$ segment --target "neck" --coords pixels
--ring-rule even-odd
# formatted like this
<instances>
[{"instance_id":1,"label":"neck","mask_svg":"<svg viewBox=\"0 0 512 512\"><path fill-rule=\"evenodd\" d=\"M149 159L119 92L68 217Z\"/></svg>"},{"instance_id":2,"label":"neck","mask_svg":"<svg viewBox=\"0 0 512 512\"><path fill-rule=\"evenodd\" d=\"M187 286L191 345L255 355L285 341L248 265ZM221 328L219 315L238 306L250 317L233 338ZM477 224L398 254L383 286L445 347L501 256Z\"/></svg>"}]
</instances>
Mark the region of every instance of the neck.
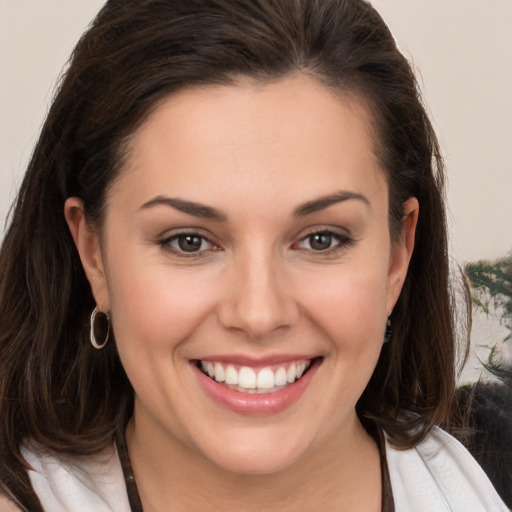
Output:
<instances>
[{"instance_id":1,"label":"neck","mask_svg":"<svg viewBox=\"0 0 512 512\"><path fill-rule=\"evenodd\" d=\"M381 481L379 453L375 443L362 427L355 415L350 425L342 431L336 433L320 448L308 451L301 459L280 471L269 474L241 474L225 470L182 442L166 433L148 429L132 419L127 428L127 445L144 511L165 510L171 502L173 510L178 511L218 509L228 512L243 510L249 512L262 510L280 512L319 509L340 512L355 510L373 512L381 510Z\"/></svg>"}]
</instances>

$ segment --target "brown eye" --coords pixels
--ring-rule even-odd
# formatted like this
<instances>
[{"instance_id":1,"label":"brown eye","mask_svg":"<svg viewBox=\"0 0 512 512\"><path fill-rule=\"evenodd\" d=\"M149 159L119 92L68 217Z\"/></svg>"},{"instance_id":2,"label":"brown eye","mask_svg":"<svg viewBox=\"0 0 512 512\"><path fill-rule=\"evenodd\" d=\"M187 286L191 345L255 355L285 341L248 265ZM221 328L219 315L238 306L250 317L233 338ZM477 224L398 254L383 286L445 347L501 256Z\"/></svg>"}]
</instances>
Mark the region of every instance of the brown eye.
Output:
<instances>
[{"instance_id":1,"label":"brown eye","mask_svg":"<svg viewBox=\"0 0 512 512\"><path fill-rule=\"evenodd\" d=\"M332 247L333 238L330 234L326 233L316 233L308 237L310 248L316 251L323 251L328 249Z\"/></svg>"},{"instance_id":2,"label":"brown eye","mask_svg":"<svg viewBox=\"0 0 512 512\"><path fill-rule=\"evenodd\" d=\"M354 240L345 235L328 230L322 231L313 232L307 235L298 242L294 247L315 253L330 255L346 249L354 243Z\"/></svg>"},{"instance_id":3,"label":"brown eye","mask_svg":"<svg viewBox=\"0 0 512 512\"><path fill-rule=\"evenodd\" d=\"M200 234L192 232L182 232L159 241L159 245L164 249L178 256L197 256L204 255L207 251L217 250L218 248L204 236Z\"/></svg>"},{"instance_id":4,"label":"brown eye","mask_svg":"<svg viewBox=\"0 0 512 512\"><path fill-rule=\"evenodd\" d=\"M194 235L182 235L177 237L177 242L178 246L182 251L187 252L194 252L198 251L202 248L203 240L202 236Z\"/></svg>"}]
</instances>

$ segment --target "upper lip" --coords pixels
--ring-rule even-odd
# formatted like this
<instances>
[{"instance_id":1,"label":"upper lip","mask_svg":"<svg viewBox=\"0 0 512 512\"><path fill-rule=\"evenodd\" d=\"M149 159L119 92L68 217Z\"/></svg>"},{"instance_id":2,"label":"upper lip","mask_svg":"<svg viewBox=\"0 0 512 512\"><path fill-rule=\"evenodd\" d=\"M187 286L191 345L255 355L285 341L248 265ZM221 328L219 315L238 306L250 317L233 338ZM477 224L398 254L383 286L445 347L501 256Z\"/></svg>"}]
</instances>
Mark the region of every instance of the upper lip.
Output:
<instances>
[{"instance_id":1,"label":"upper lip","mask_svg":"<svg viewBox=\"0 0 512 512\"><path fill-rule=\"evenodd\" d=\"M311 360L319 356L300 354L278 354L263 356L242 355L230 354L221 354L195 358L194 361L203 361L218 362L236 365L254 367L262 367L287 363Z\"/></svg>"}]
</instances>

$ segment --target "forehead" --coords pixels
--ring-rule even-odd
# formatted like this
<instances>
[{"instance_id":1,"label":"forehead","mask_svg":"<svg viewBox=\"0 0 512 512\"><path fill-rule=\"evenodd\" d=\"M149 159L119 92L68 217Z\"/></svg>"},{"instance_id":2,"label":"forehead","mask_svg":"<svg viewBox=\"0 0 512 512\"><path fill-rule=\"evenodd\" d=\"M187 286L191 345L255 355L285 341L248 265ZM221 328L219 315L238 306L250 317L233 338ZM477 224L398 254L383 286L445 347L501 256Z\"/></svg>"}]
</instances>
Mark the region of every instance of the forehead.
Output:
<instances>
[{"instance_id":1,"label":"forehead","mask_svg":"<svg viewBox=\"0 0 512 512\"><path fill-rule=\"evenodd\" d=\"M370 119L363 102L354 97L342 96L311 78L299 75L271 83L242 81L234 85L196 87L182 90L161 102L148 119L136 132L131 141L125 170L122 174L119 185L130 188L131 196L143 202L153 196L164 193L194 198L207 203L225 200L226 196L242 198L241 202L262 195L293 201L301 195L329 194L338 189L347 189L363 193L369 187L383 187L383 176L375 152Z\"/></svg>"}]
</instances>

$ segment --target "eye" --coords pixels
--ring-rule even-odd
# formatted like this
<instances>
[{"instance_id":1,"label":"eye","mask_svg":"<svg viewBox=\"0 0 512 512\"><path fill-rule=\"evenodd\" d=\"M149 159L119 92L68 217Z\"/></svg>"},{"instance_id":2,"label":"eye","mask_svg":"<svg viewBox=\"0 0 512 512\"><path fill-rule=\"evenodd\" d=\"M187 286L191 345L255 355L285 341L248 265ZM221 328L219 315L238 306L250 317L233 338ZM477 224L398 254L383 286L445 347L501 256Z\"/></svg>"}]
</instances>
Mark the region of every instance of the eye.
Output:
<instances>
[{"instance_id":1,"label":"eye","mask_svg":"<svg viewBox=\"0 0 512 512\"><path fill-rule=\"evenodd\" d=\"M298 246L299 248L317 252L329 252L346 247L354 241L347 236L325 230L327 231L321 231L308 234L308 235L299 241Z\"/></svg>"},{"instance_id":2,"label":"eye","mask_svg":"<svg viewBox=\"0 0 512 512\"><path fill-rule=\"evenodd\" d=\"M197 255L209 250L215 250L218 248L205 237L197 233L187 232L183 232L164 239L159 242L159 243L163 248L179 255L185 256L190 255L190 256Z\"/></svg>"},{"instance_id":3,"label":"eye","mask_svg":"<svg viewBox=\"0 0 512 512\"><path fill-rule=\"evenodd\" d=\"M316 251L323 251L331 248L333 243L335 240L333 236L327 233L318 233L310 235L306 239L308 243L310 248Z\"/></svg>"},{"instance_id":4,"label":"eye","mask_svg":"<svg viewBox=\"0 0 512 512\"><path fill-rule=\"evenodd\" d=\"M202 248L205 241L201 236L191 234L193 235L182 235L178 236L175 240L179 249L185 252L197 252Z\"/></svg>"}]
</instances>

